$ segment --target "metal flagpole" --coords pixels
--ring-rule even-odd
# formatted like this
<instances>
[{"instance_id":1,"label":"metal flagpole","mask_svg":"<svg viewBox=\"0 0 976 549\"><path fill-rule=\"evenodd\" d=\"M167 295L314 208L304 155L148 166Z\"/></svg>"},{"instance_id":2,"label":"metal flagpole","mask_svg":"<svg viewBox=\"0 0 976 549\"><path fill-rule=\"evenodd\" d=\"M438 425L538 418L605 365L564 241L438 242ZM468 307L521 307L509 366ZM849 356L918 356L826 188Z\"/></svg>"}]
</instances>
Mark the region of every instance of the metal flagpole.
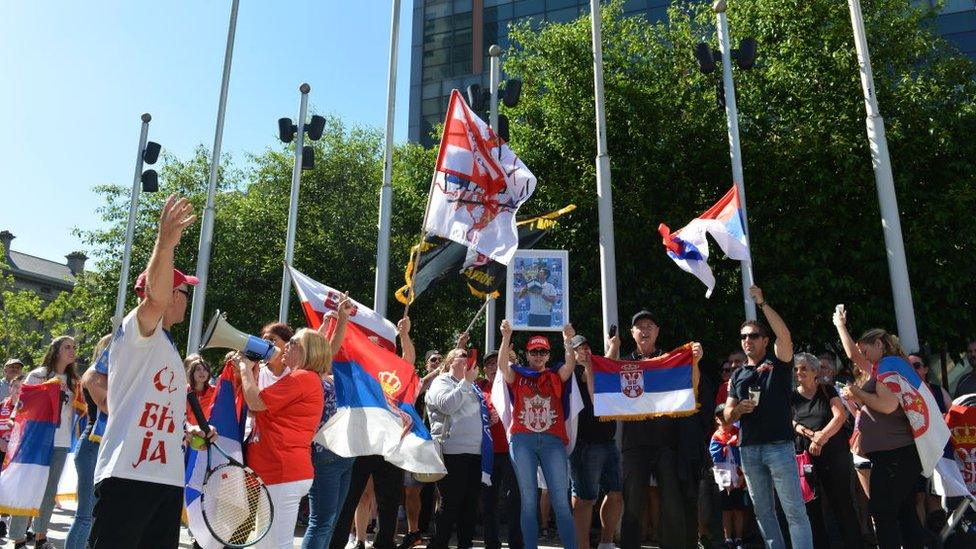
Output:
<instances>
[{"instance_id":1,"label":"metal flagpole","mask_svg":"<svg viewBox=\"0 0 976 549\"><path fill-rule=\"evenodd\" d=\"M615 249L614 242L610 163L607 150L601 35L601 16L599 0L590 0L594 67L594 79L597 145L596 170L598 205L603 333L609 333L610 326L618 324L616 275L615 270Z\"/></svg>"},{"instance_id":2,"label":"metal flagpole","mask_svg":"<svg viewBox=\"0 0 976 549\"><path fill-rule=\"evenodd\" d=\"M749 243L749 233L741 150L738 126L738 116L736 98L732 72L732 60L725 0L718 0L711 6L717 17L717 26L723 73L723 80L731 161L734 183L738 190L747 247ZM746 320L756 320L756 305L749 295L749 289L754 283L751 259L741 261L741 277L744 307Z\"/></svg>"},{"instance_id":3,"label":"metal flagpole","mask_svg":"<svg viewBox=\"0 0 976 549\"><path fill-rule=\"evenodd\" d=\"M919 344L909 277L898 208L886 137L884 122L880 114L876 96L870 58L859 0L848 0L854 35L866 110L866 124L880 208L896 317L898 336L908 352L919 351Z\"/></svg>"},{"instance_id":4,"label":"metal flagpole","mask_svg":"<svg viewBox=\"0 0 976 549\"><path fill-rule=\"evenodd\" d=\"M288 269L292 264L293 259L295 235L297 222L299 192L305 132L305 122L307 114L308 96L310 85L304 82L299 89L301 94L299 115L296 126L295 156L290 193L289 214L287 228L285 254L279 313L279 322L286 323L290 298L290 285L291 281Z\"/></svg>"},{"instance_id":5,"label":"metal flagpole","mask_svg":"<svg viewBox=\"0 0 976 549\"><path fill-rule=\"evenodd\" d=\"M196 272L199 282L194 291L190 318L187 348L187 354L197 352L199 345L203 324L210 256L212 244L215 211L214 204L220 160L223 129L236 28L239 0L233 0L227 37L213 148L210 169L206 205L203 213Z\"/></svg>"},{"instance_id":6,"label":"metal flagpole","mask_svg":"<svg viewBox=\"0 0 976 549\"><path fill-rule=\"evenodd\" d=\"M396 83L400 4L400 0L393 0L392 14L387 106L387 114L385 134L384 169L380 197L377 249L377 259L374 292L374 310L382 317L386 317L389 268L389 251L392 199L392 171Z\"/></svg>"},{"instance_id":7,"label":"metal flagpole","mask_svg":"<svg viewBox=\"0 0 976 549\"><path fill-rule=\"evenodd\" d=\"M489 123L491 128L498 134L498 106L500 79L500 57L503 50L496 44L489 46L490 66L490 84ZM497 327L496 308L496 299L490 296L486 296L485 311L485 354L496 349L496 331Z\"/></svg>"},{"instance_id":8,"label":"metal flagpole","mask_svg":"<svg viewBox=\"0 0 976 549\"><path fill-rule=\"evenodd\" d=\"M141 117L142 122L133 181L133 185L131 190L130 203L122 264L116 302L115 313L112 320L114 326L120 325L123 318L125 301L128 283L128 279L131 261L131 250L134 233L134 228L139 199L141 177L144 160L144 152L146 147L148 132L148 127L152 116L148 113L143 113Z\"/></svg>"}]
</instances>

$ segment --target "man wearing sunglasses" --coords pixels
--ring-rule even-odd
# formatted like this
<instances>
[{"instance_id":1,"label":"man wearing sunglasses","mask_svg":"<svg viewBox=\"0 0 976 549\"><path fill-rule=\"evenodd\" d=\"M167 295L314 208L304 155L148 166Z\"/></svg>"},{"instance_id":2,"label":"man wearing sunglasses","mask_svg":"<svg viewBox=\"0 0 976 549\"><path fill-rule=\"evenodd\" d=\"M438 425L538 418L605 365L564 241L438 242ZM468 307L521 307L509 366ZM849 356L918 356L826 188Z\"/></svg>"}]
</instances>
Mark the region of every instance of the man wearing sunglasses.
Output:
<instances>
[{"instance_id":1,"label":"man wearing sunglasses","mask_svg":"<svg viewBox=\"0 0 976 549\"><path fill-rule=\"evenodd\" d=\"M641 547L643 523L647 498L647 487L652 474L657 480L661 494L662 530L661 548L696 547L698 542L697 511L699 481L704 470L711 462L706 451L711 422L710 418L698 414L685 417L660 417L636 421L623 422L621 455L623 483L624 511L621 526L621 547L627 549ZM631 360L649 359L665 353L655 345L660 329L657 318L646 308L633 315L631 333L637 347L626 359ZM698 397L707 404L700 409L708 409L713 395L712 387L702 387L706 379L701 375ZM697 360L702 357L701 343L692 342L693 352Z\"/></svg>"},{"instance_id":2,"label":"man wearing sunglasses","mask_svg":"<svg viewBox=\"0 0 976 549\"><path fill-rule=\"evenodd\" d=\"M743 470L766 547L772 549L784 549L785 545L777 518L773 492L774 486L788 523L792 546L798 548L813 548L812 533L801 490L794 449L791 404L793 361L793 346L790 332L782 318L767 303L760 288L752 286L749 292L769 323L777 339L769 354L769 332L765 325L755 320L746 320L740 327L741 346L747 357L747 363L733 375L724 413L726 423L740 421L740 451Z\"/></svg>"}]
</instances>

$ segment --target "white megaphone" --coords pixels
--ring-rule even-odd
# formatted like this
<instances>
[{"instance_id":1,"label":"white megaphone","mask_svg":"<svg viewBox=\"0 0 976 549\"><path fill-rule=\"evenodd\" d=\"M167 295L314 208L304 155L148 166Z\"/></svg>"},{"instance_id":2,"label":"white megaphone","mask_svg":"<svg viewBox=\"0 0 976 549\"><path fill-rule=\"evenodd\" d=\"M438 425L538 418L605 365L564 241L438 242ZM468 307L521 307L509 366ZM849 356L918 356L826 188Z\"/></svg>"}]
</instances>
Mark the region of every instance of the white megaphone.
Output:
<instances>
[{"instance_id":1,"label":"white megaphone","mask_svg":"<svg viewBox=\"0 0 976 549\"><path fill-rule=\"evenodd\" d=\"M210 322L206 331L199 350L215 348L225 348L237 350L243 353L248 359L258 361L266 361L271 359L280 351L273 343L255 336L243 333L229 324L226 318L226 314L218 310Z\"/></svg>"}]
</instances>

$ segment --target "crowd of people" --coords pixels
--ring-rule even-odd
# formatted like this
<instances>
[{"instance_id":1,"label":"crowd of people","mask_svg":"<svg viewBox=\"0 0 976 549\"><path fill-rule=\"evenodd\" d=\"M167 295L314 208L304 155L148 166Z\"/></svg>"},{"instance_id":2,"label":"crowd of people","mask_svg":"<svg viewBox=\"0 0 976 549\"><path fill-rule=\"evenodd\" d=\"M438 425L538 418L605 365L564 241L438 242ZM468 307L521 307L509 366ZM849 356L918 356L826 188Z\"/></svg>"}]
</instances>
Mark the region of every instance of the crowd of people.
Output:
<instances>
[{"instance_id":1,"label":"crowd of people","mask_svg":"<svg viewBox=\"0 0 976 549\"><path fill-rule=\"evenodd\" d=\"M238 392L248 411L244 452L246 464L264 480L275 508L274 525L257 547L292 547L297 521L307 523L302 548L364 547L371 518L376 517L374 548L471 546L480 528L486 547L536 548L554 519L559 545L569 548L637 548L651 536L664 548L743 547L750 536L767 547L922 547L932 543L932 504L908 415L890 386L878 382L877 365L887 356L905 360L927 384L944 414L951 400L947 391L929 381L925 357L905 352L894 335L872 328L856 339L848 331L846 313L840 306L832 318L851 369L832 352L796 354L790 329L759 288L749 290L763 318L740 324L741 345L713 373L702 365L696 389L697 413L678 417L660 416L620 423L595 417L591 343L568 324L563 329L559 361L548 336L532 335L522 350L513 345L511 324L502 321L500 348L485 354L480 366L469 358L467 333L446 353L426 352L416 409L441 447L447 474L433 482L395 467L380 455L343 457L314 437L338 410L331 358L341 345L352 306L347 296L339 303L332 333L272 322L260 334L281 351L268 361L255 362L231 351L224 360L235 368ZM71 414L82 409L89 419L75 449L78 507L65 546L71 548L177 547L184 504L184 446L190 437L209 437L186 412L189 392L205 405L214 399L210 365L198 354L181 359L169 329L183 320L191 289L198 281L174 268L173 256L184 229L196 220L188 201L171 196L163 207L151 260L134 287L140 303L95 348L91 368L78 377L75 339L65 335L52 340L41 366L27 373L19 359L7 360L0 389L0 452L5 452L22 385L59 381L62 393L61 420L54 438L49 478L37 517L12 516L3 526L14 547L52 547L46 537L59 479L71 446ZM666 326L649 310L640 310L630 320L634 351L622 354L620 337L614 333L603 342L606 358L636 361L664 355L657 338ZM397 325L402 359L415 362L408 317ZM492 403L492 390L500 381L511 394L510 422ZM575 416L564 397L576 386L582 406ZM975 373L958 380L958 392L976 391ZM398 541L397 514L402 504L407 532ZM968 364L976 367L976 341L967 348ZM706 354L699 343L691 343L696 364Z\"/></svg>"}]
</instances>

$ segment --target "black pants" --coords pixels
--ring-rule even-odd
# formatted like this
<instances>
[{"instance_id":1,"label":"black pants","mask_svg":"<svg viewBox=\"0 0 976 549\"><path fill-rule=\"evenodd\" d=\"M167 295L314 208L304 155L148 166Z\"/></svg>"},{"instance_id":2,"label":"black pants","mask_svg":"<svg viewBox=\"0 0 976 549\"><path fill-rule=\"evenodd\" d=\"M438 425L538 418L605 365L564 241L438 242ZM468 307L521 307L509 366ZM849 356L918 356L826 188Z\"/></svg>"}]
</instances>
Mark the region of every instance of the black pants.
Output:
<instances>
[{"instance_id":1,"label":"black pants","mask_svg":"<svg viewBox=\"0 0 976 549\"><path fill-rule=\"evenodd\" d=\"M923 543L921 526L916 512L914 495L916 481L922 470L916 447L912 444L898 449L868 453L868 457L871 461L870 492L869 509L874 520L879 549L898 548L903 546L907 548L921 547Z\"/></svg>"},{"instance_id":2,"label":"black pants","mask_svg":"<svg viewBox=\"0 0 976 549\"><path fill-rule=\"evenodd\" d=\"M93 549L111 549L150 548L171 549L179 545L180 525L183 503L183 488L174 486L135 480L114 478L109 477L94 486L95 502L93 512L94 520L87 545Z\"/></svg>"},{"instance_id":3,"label":"black pants","mask_svg":"<svg viewBox=\"0 0 976 549\"><path fill-rule=\"evenodd\" d=\"M649 479L651 474L655 475L661 494L661 548L668 549L697 548L697 499L698 484L696 479L678 479L678 455L672 448L644 446L623 450L622 458L624 509L622 521L620 545L622 549L637 549L641 547L643 519L646 505Z\"/></svg>"},{"instance_id":4,"label":"black pants","mask_svg":"<svg viewBox=\"0 0 976 549\"><path fill-rule=\"evenodd\" d=\"M440 494L440 505L435 516L435 533L427 547L431 549L446 549L450 541L455 525L457 529L457 548L462 549L472 548L481 483L481 456L474 454L444 454L444 459L447 475L437 482L437 487Z\"/></svg>"},{"instance_id":5,"label":"black pants","mask_svg":"<svg viewBox=\"0 0 976 549\"><path fill-rule=\"evenodd\" d=\"M378 522L376 534L373 545L376 549L391 549L395 547L394 539L396 530L397 511L402 499L404 471L384 460L383 456L371 455L357 457L353 467L349 489L341 511L337 520L330 544L330 549L343 549L346 545L357 506L370 476L372 476L375 496L377 505Z\"/></svg>"},{"instance_id":6,"label":"black pants","mask_svg":"<svg viewBox=\"0 0 976 549\"><path fill-rule=\"evenodd\" d=\"M861 549L863 545L856 513L854 509L851 477L853 466L851 455L845 444L844 448L817 456L811 456L812 463L819 482L818 497L805 505L810 522L815 547L831 547L823 514L824 505L821 499L826 499L826 508L830 509L839 525L845 549Z\"/></svg>"},{"instance_id":7,"label":"black pants","mask_svg":"<svg viewBox=\"0 0 976 549\"><path fill-rule=\"evenodd\" d=\"M508 453L495 453L494 458L492 476L492 486L482 487L483 515L485 545L486 549L498 549L502 547L500 536L499 519L499 503L503 500L506 514L508 548L513 549L523 549L523 544L520 525L520 498L519 489Z\"/></svg>"}]
</instances>

